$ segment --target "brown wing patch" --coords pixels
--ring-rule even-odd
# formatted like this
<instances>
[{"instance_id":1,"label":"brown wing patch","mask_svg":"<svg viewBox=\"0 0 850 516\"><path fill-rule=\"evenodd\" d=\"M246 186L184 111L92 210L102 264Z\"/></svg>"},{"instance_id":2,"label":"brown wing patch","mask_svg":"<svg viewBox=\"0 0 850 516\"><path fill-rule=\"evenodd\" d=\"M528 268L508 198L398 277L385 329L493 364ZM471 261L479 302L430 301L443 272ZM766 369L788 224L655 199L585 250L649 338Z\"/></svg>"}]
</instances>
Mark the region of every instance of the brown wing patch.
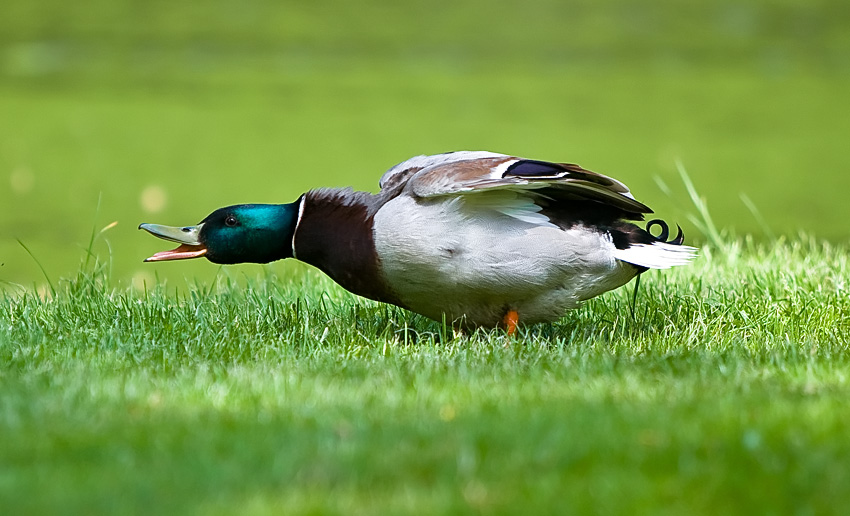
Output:
<instances>
[{"instance_id":1,"label":"brown wing patch","mask_svg":"<svg viewBox=\"0 0 850 516\"><path fill-rule=\"evenodd\" d=\"M493 168L505 162L516 158L504 157L460 161L432 167L420 172L410 180L410 186L414 195L421 197L426 197L455 194L475 188L483 181L490 180Z\"/></svg>"}]
</instances>

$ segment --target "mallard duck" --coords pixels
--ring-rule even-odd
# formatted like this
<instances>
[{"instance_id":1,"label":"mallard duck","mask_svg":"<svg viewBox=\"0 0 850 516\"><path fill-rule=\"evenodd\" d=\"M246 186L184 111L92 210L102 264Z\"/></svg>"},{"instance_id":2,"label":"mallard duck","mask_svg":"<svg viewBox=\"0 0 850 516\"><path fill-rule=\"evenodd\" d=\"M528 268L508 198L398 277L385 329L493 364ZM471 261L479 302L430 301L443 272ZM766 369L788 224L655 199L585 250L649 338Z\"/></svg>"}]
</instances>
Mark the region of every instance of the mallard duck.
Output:
<instances>
[{"instance_id":1,"label":"mallard duck","mask_svg":"<svg viewBox=\"0 0 850 516\"><path fill-rule=\"evenodd\" d=\"M217 264L264 263L291 257L315 266L353 294L402 307L439 321L446 320L465 327L504 327L512 334L519 322L531 324L556 320L585 300L621 286L648 269L663 269L690 263L697 249L684 245L680 227L676 237L668 242L668 227L663 221L651 221L645 230L634 223L653 211L634 198L624 183L573 164L547 162L488 152L463 151L410 158L383 173L378 194L342 189L323 188L307 192L290 204L241 204L217 209L195 226L173 227L143 223L139 227L158 237L181 244L176 249L154 254L146 262L204 257ZM649 231L651 225L661 225L661 236L655 237Z\"/></svg>"}]
</instances>

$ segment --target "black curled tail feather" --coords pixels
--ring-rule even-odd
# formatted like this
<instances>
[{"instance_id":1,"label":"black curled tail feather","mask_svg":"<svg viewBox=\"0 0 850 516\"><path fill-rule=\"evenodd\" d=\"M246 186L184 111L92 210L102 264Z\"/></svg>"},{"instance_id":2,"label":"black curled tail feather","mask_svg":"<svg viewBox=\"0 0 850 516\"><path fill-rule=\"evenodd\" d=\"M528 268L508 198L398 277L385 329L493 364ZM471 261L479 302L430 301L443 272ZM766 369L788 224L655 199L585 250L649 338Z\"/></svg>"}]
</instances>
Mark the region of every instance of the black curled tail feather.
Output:
<instances>
[{"instance_id":1,"label":"black curled tail feather","mask_svg":"<svg viewBox=\"0 0 850 516\"><path fill-rule=\"evenodd\" d=\"M674 245L683 245L684 241L684 232L677 223L677 234L675 238L668 240L669 236L669 227L667 223L660 219L654 219L647 222L645 229L649 236L659 242ZM635 284L630 309L632 320L636 321L635 311L641 275L649 269L642 266L635 266L638 270L635 280ZM653 235L651 231L654 226L658 226L662 229L657 237Z\"/></svg>"},{"instance_id":2,"label":"black curled tail feather","mask_svg":"<svg viewBox=\"0 0 850 516\"><path fill-rule=\"evenodd\" d=\"M654 219L647 222L646 227L646 231L652 236L651 230L654 226L658 226L661 228L661 232L657 237L653 236L657 241L673 245L682 245L684 242L684 234L680 226L677 224L677 236L671 240L667 240L669 237L669 227L667 223L660 219Z\"/></svg>"}]
</instances>

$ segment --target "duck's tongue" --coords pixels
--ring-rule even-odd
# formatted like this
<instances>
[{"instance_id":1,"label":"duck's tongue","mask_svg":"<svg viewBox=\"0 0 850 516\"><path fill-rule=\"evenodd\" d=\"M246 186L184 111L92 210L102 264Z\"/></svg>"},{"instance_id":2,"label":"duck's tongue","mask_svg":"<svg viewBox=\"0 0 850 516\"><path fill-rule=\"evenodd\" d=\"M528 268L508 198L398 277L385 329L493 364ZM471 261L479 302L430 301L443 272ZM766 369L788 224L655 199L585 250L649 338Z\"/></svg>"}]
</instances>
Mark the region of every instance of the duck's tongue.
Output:
<instances>
[{"instance_id":1,"label":"duck's tongue","mask_svg":"<svg viewBox=\"0 0 850 516\"><path fill-rule=\"evenodd\" d=\"M142 224L138 227L147 231L153 235L163 239L180 243L181 245L175 249L168 251L159 252L144 260L146 262L162 261L195 258L203 256L208 250L206 246L199 242L198 237L202 225L182 227L175 227L152 224Z\"/></svg>"},{"instance_id":2,"label":"duck's tongue","mask_svg":"<svg viewBox=\"0 0 850 516\"><path fill-rule=\"evenodd\" d=\"M207 252L207 248L201 245L197 245L182 244L174 250L158 252L144 260L144 262L152 262L159 261L176 260L194 258L203 256Z\"/></svg>"}]
</instances>

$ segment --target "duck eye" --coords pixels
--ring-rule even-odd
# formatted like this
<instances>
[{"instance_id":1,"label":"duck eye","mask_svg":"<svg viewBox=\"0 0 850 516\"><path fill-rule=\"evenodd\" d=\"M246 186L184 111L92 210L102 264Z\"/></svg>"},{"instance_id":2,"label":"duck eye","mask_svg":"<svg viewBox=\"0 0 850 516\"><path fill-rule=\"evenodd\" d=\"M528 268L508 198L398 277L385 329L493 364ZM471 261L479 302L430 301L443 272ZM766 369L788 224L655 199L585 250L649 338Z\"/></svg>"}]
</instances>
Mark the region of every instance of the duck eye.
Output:
<instances>
[{"instance_id":1,"label":"duck eye","mask_svg":"<svg viewBox=\"0 0 850 516\"><path fill-rule=\"evenodd\" d=\"M232 215L228 215L225 220L225 225L229 227L233 227L237 225L237 221L236 217Z\"/></svg>"}]
</instances>

